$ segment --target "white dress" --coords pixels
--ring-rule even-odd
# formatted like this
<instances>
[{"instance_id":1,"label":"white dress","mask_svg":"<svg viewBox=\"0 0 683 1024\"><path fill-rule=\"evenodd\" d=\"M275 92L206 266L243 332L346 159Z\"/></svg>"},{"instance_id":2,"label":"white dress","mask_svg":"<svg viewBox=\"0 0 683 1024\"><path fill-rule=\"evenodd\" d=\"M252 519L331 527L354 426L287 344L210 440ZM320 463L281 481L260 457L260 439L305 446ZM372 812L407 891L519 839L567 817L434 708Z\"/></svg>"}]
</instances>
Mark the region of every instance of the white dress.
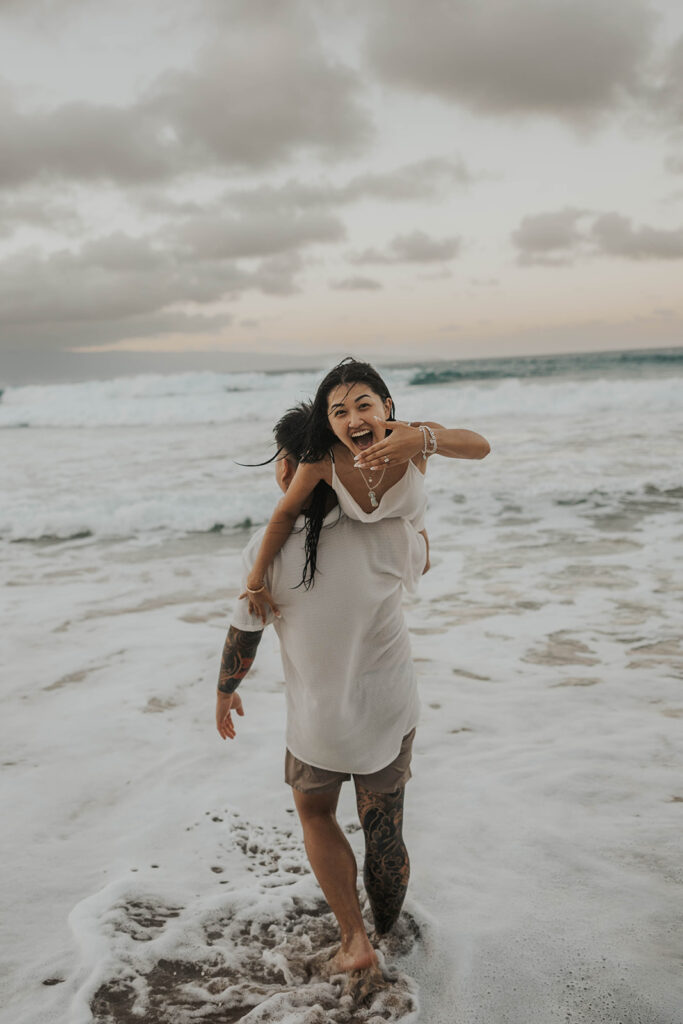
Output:
<instances>
[{"instance_id":1,"label":"white dress","mask_svg":"<svg viewBox=\"0 0 683 1024\"><path fill-rule=\"evenodd\" d=\"M320 537L315 585L308 590L300 585L305 557L305 518L301 516L289 538L266 572L265 581L281 611L280 619L267 610L267 623L273 623L280 641L287 708L287 747L300 761L329 770L368 774L386 767L398 755L403 737L418 723L419 707L416 678L402 603L404 586L412 590L421 576L425 558L424 540L403 518L388 518L364 525L340 515L336 508L326 515ZM249 614L247 602L237 600L231 624L241 630L263 630L261 618ZM253 565L265 528L254 534L243 555L243 587ZM248 689L249 678L240 689Z\"/></svg>"},{"instance_id":2,"label":"white dress","mask_svg":"<svg viewBox=\"0 0 683 1024\"><path fill-rule=\"evenodd\" d=\"M340 506L347 517L368 523L391 517L402 518L408 521L418 532L424 529L424 519L427 502L424 485L424 475L410 459L404 475L381 496L378 506L370 512L364 511L337 476L334 460L332 457L332 480L331 485L337 496Z\"/></svg>"}]
</instances>

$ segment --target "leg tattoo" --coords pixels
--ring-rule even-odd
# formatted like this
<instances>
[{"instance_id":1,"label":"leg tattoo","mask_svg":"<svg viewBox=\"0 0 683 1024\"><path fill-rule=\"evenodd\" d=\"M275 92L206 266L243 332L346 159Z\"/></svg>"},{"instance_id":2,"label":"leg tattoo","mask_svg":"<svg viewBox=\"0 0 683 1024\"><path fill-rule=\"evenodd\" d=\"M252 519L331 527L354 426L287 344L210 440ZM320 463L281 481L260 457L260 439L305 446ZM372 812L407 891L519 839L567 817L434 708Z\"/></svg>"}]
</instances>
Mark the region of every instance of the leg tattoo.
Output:
<instances>
[{"instance_id":1,"label":"leg tattoo","mask_svg":"<svg viewBox=\"0 0 683 1024\"><path fill-rule=\"evenodd\" d=\"M364 881L378 936L389 932L398 918L407 890L410 870L409 859L402 835L404 786L389 794L372 793L356 783L357 802L359 817L364 833L366 846L364 872Z\"/></svg>"}]
</instances>

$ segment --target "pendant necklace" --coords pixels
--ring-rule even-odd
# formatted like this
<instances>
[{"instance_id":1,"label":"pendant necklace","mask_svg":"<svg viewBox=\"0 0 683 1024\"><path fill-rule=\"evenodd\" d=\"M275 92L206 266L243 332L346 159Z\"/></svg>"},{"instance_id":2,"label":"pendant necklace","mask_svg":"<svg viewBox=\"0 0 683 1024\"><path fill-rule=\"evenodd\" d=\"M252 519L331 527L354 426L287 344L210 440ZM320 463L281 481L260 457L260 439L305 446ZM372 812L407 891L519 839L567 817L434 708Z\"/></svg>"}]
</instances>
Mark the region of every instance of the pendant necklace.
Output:
<instances>
[{"instance_id":1,"label":"pendant necklace","mask_svg":"<svg viewBox=\"0 0 683 1024\"><path fill-rule=\"evenodd\" d=\"M379 503L375 493L375 488L372 487L372 477L368 480L363 473L359 466L355 467L358 469L365 484L368 489L368 496L373 509L378 507ZM381 483L386 472L386 466L385 466L375 486L378 487Z\"/></svg>"}]
</instances>

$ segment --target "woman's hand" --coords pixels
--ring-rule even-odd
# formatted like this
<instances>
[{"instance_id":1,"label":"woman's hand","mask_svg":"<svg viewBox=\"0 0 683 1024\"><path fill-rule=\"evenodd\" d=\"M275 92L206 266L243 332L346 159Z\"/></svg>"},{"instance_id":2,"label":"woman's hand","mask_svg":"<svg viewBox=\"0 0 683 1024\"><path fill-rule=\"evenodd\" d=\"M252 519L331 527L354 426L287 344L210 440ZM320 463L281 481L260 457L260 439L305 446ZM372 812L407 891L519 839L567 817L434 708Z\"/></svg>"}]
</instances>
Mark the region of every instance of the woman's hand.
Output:
<instances>
[{"instance_id":1,"label":"woman's hand","mask_svg":"<svg viewBox=\"0 0 683 1024\"><path fill-rule=\"evenodd\" d=\"M376 416L377 423L391 431L391 434L358 454L355 459L356 467L362 469L378 469L407 462L423 450L424 445L423 432L418 428L405 421L397 421L382 420Z\"/></svg>"},{"instance_id":2,"label":"woman's hand","mask_svg":"<svg viewBox=\"0 0 683 1024\"><path fill-rule=\"evenodd\" d=\"M266 624L268 607L276 617L280 618L280 611L268 589L264 586L262 590L252 593L248 590L239 595L239 599L248 599L248 610L250 614L260 618L263 624Z\"/></svg>"}]
</instances>

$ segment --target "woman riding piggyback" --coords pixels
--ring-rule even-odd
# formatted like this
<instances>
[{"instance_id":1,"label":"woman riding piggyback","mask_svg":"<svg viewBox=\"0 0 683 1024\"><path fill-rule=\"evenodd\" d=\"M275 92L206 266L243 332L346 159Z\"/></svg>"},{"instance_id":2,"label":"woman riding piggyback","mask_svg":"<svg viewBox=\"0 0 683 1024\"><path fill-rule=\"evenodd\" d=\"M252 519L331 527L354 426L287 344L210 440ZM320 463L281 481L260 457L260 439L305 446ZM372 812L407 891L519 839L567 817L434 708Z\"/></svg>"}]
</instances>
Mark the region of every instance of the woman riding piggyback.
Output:
<instances>
[{"instance_id":1,"label":"woman riding piggyback","mask_svg":"<svg viewBox=\"0 0 683 1024\"><path fill-rule=\"evenodd\" d=\"M369 364L348 357L332 369L320 383L312 404L303 447L304 453L291 484L272 514L242 597L249 601L249 610L265 622L268 607L276 616L280 613L266 585L266 573L273 560L289 536L299 515L310 503L314 490L322 480L334 489L344 515L370 524L388 516L406 518L425 538L425 571L429 568L429 546L424 524L426 501L424 478L429 459L435 455L464 459L482 459L491 449L484 437L467 429L447 428L429 420L410 422L396 420L393 400L381 375ZM302 582L309 588L314 582L318 538L322 522L321 516L307 515L306 560Z\"/></svg>"}]
</instances>

